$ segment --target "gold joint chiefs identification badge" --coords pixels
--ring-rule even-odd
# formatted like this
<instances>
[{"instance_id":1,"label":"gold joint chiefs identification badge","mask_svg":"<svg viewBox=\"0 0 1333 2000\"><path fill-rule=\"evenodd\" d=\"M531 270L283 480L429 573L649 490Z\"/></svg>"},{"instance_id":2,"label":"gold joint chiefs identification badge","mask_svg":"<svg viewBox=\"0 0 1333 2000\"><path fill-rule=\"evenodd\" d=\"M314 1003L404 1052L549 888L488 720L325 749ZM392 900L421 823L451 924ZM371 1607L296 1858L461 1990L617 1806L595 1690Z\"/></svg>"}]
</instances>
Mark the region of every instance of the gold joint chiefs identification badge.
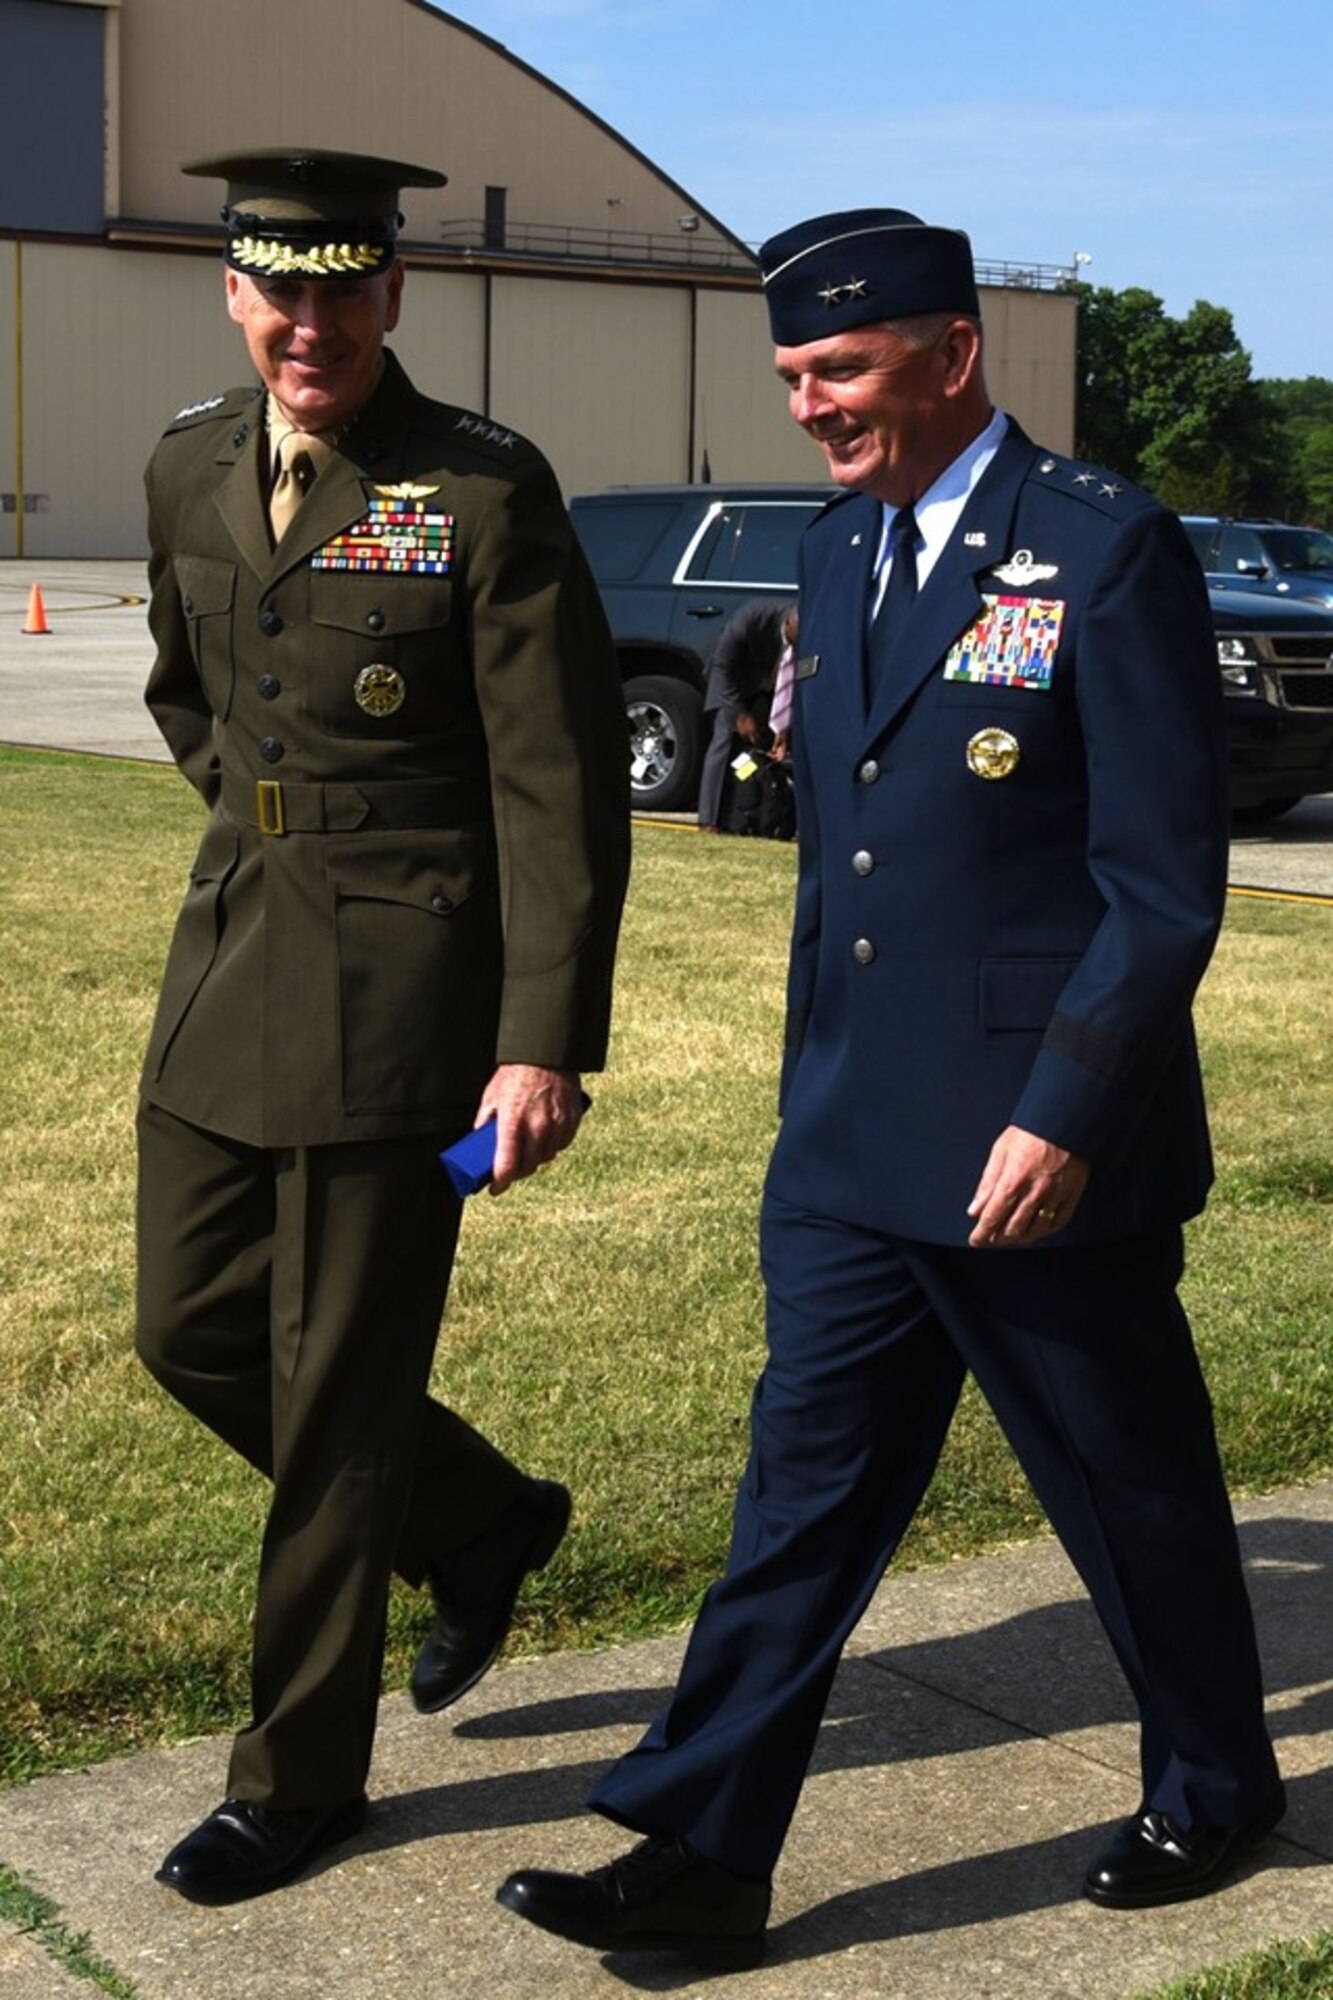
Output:
<instances>
[{"instance_id":1,"label":"gold joint chiefs identification badge","mask_svg":"<svg viewBox=\"0 0 1333 2000\"><path fill-rule=\"evenodd\" d=\"M966 747L966 757L970 770L980 778L993 781L1009 777L1016 769L1020 761L1021 751L1017 738L1010 731L997 727L980 730L970 738Z\"/></svg>"},{"instance_id":2,"label":"gold joint chiefs identification badge","mask_svg":"<svg viewBox=\"0 0 1333 2000\"><path fill-rule=\"evenodd\" d=\"M361 670L354 684L354 695L357 705L370 716L379 718L394 714L403 704L406 694L406 684L401 674L392 666L376 663Z\"/></svg>"}]
</instances>

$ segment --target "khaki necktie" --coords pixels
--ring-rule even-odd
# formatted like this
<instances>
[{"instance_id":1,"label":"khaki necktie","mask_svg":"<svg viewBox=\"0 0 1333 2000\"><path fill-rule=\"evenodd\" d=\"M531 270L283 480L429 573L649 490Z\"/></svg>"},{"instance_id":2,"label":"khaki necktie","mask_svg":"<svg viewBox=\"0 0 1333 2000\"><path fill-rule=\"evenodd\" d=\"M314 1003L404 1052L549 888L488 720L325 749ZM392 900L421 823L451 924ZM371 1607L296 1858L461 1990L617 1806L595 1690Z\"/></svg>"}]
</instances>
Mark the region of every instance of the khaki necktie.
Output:
<instances>
[{"instance_id":1,"label":"khaki necktie","mask_svg":"<svg viewBox=\"0 0 1333 2000\"><path fill-rule=\"evenodd\" d=\"M278 441L275 454L276 470L269 501L269 517L275 544L280 542L295 516L307 491L330 456L330 446L319 436L291 430L284 433Z\"/></svg>"}]
</instances>

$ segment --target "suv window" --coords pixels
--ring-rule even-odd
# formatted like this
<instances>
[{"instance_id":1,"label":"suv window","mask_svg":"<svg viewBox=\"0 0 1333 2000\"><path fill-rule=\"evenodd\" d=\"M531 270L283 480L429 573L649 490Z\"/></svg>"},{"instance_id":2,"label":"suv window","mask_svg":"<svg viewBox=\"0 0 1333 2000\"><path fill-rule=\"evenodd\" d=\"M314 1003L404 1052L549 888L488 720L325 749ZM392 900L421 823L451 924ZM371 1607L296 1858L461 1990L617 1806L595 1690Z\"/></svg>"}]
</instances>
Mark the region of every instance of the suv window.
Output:
<instances>
[{"instance_id":1,"label":"suv window","mask_svg":"<svg viewBox=\"0 0 1333 2000\"><path fill-rule=\"evenodd\" d=\"M759 589L794 585L797 571L797 550L803 531L824 503L774 502L727 507L713 521L695 549L687 574L690 581L722 582Z\"/></svg>"},{"instance_id":2,"label":"suv window","mask_svg":"<svg viewBox=\"0 0 1333 2000\"><path fill-rule=\"evenodd\" d=\"M1220 540L1217 567L1221 573L1239 572L1242 564L1250 566L1251 570L1261 567L1266 570L1271 567L1259 536L1251 530L1230 527L1223 530Z\"/></svg>"},{"instance_id":3,"label":"suv window","mask_svg":"<svg viewBox=\"0 0 1333 2000\"><path fill-rule=\"evenodd\" d=\"M737 531L733 580L744 583L772 583L795 584L797 573L797 553L802 534L820 508L795 505L770 505L748 507Z\"/></svg>"},{"instance_id":4,"label":"suv window","mask_svg":"<svg viewBox=\"0 0 1333 2000\"><path fill-rule=\"evenodd\" d=\"M1272 562L1279 571L1333 571L1333 536L1321 530L1283 527L1266 531L1264 538Z\"/></svg>"},{"instance_id":5,"label":"suv window","mask_svg":"<svg viewBox=\"0 0 1333 2000\"><path fill-rule=\"evenodd\" d=\"M595 575L608 582L635 578L652 549L679 512L679 503L670 500L619 505L574 505L571 511L577 535Z\"/></svg>"},{"instance_id":6,"label":"suv window","mask_svg":"<svg viewBox=\"0 0 1333 2000\"><path fill-rule=\"evenodd\" d=\"M1185 523L1185 531L1193 552L1203 568L1207 571L1213 567L1211 556L1214 534L1212 525L1196 525Z\"/></svg>"}]
</instances>

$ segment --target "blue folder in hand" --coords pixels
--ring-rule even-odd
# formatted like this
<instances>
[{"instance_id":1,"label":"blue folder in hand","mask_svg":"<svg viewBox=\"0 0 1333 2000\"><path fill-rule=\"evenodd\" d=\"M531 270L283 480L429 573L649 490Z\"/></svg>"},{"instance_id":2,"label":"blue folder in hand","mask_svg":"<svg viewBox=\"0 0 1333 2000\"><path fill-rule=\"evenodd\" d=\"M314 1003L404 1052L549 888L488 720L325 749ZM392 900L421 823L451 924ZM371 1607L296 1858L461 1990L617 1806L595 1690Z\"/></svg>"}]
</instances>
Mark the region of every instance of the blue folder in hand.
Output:
<instances>
[{"instance_id":1,"label":"blue folder in hand","mask_svg":"<svg viewBox=\"0 0 1333 2000\"><path fill-rule=\"evenodd\" d=\"M497 1135L496 1121L493 1117L482 1126L472 1130L439 1154L440 1161L460 1197L470 1196L486 1186L492 1177ZM581 1090L580 1095L582 1111L586 1113L592 1106L591 1096Z\"/></svg>"},{"instance_id":2,"label":"blue folder in hand","mask_svg":"<svg viewBox=\"0 0 1333 2000\"><path fill-rule=\"evenodd\" d=\"M456 1192L463 1198L474 1194L488 1183L492 1175L496 1144L496 1122L493 1117L485 1124L471 1131L439 1154L440 1160Z\"/></svg>"}]
</instances>

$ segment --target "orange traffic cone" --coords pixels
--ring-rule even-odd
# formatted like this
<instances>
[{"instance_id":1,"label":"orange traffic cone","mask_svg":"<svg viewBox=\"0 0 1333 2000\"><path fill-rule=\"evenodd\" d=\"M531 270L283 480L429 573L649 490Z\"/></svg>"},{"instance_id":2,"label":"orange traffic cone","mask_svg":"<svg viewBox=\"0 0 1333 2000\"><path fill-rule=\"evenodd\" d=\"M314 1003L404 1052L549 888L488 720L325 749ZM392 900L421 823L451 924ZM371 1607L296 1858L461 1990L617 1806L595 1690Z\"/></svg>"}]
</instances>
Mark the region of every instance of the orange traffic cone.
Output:
<instances>
[{"instance_id":1,"label":"orange traffic cone","mask_svg":"<svg viewBox=\"0 0 1333 2000\"><path fill-rule=\"evenodd\" d=\"M26 635L49 635L50 628L47 622L41 588L36 582L31 587L27 617L21 632Z\"/></svg>"}]
</instances>

